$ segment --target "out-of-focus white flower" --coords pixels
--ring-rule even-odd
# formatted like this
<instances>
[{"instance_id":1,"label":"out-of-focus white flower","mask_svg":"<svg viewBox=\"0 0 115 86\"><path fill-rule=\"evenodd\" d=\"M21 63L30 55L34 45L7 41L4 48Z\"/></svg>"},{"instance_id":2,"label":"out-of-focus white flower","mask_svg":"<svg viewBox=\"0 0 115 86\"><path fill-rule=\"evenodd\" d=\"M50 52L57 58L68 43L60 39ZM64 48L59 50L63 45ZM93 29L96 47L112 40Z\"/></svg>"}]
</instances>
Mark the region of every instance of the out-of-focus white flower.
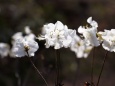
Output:
<instances>
[{"instance_id":1,"label":"out-of-focus white flower","mask_svg":"<svg viewBox=\"0 0 115 86\"><path fill-rule=\"evenodd\" d=\"M38 50L39 46L38 46L37 42L36 42L33 40L29 40L25 38L21 39L17 39L13 46L12 51L14 56L15 55L17 57L22 57L26 55L27 56L28 56L27 53L28 51L29 57L34 56L34 53Z\"/></svg>"},{"instance_id":2,"label":"out-of-focus white flower","mask_svg":"<svg viewBox=\"0 0 115 86\"><path fill-rule=\"evenodd\" d=\"M27 34L31 34L33 32L31 31L29 26L25 26L25 33Z\"/></svg>"},{"instance_id":3,"label":"out-of-focus white flower","mask_svg":"<svg viewBox=\"0 0 115 86\"><path fill-rule=\"evenodd\" d=\"M16 57L21 57L27 55L24 51L22 47L24 46L23 44L25 44L27 41L27 44L31 47L28 52L32 51L33 48L31 46L35 47L33 46L35 43L36 49L39 47L37 47L37 43L34 41L35 37L35 36L31 31L28 25L27 27L26 25L25 29L25 33L26 33L23 37L23 33L22 32L18 32L12 36L12 40L13 38L12 43L13 46L10 52L10 56L13 57L18 56ZM33 56L34 56L34 53L31 53L30 56ZM17 44L19 46L19 45L20 45L20 46L20 47L17 48ZM17 50L17 51L15 50L20 48L21 50ZM22 46L20 44L23 43L22 44L23 46ZM20 53L20 55L17 54ZM33 42L34 44L32 45ZM29 42L30 42L30 43L29 44ZM21 52L18 52L19 51ZM34 52L34 51L33 50L33 52ZM25 54L24 55L24 53L25 53ZM32 55L32 54L33 54L33 55Z\"/></svg>"},{"instance_id":4,"label":"out-of-focus white flower","mask_svg":"<svg viewBox=\"0 0 115 86\"><path fill-rule=\"evenodd\" d=\"M87 44L93 46L99 46L100 45L98 40L96 36L97 30L98 25L96 21L92 20L92 17L89 17L87 20L87 22L92 26L88 27L81 26L78 28L78 32L83 35Z\"/></svg>"},{"instance_id":5,"label":"out-of-focus white flower","mask_svg":"<svg viewBox=\"0 0 115 86\"><path fill-rule=\"evenodd\" d=\"M42 35L37 38L40 40L46 40L46 44L45 42L46 48L49 48L50 46L54 46L54 49L60 49L61 47L65 47L65 48L69 47L72 40L72 33L76 31L72 30L68 29L69 28L65 25L64 25L59 21L58 20L55 24L51 23L50 23L46 25L44 25L42 33Z\"/></svg>"},{"instance_id":6,"label":"out-of-focus white flower","mask_svg":"<svg viewBox=\"0 0 115 86\"><path fill-rule=\"evenodd\" d=\"M85 44L85 41L80 38L80 37L76 35L76 38L75 36L73 41L72 41L70 49L74 52L75 52L75 53L78 59L79 58L84 58L82 57L87 58L89 54L93 47Z\"/></svg>"},{"instance_id":7,"label":"out-of-focus white flower","mask_svg":"<svg viewBox=\"0 0 115 86\"><path fill-rule=\"evenodd\" d=\"M105 50L107 50L111 52L115 52L115 29L110 29L112 30L103 30L106 32L102 32L101 37L103 41L102 46Z\"/></svg>"},{"instance_id":8,"label":"out-of-focus white flower","mask_svg":"<svg viewBox=\"0 0 115 86\"><path fill-rule=\"evenodd\" d=\"M10 48L8 44L4 43L0 43L0 56L3 57L7 56L9 53L9 48Z\"/></svg>"}]
</instances>

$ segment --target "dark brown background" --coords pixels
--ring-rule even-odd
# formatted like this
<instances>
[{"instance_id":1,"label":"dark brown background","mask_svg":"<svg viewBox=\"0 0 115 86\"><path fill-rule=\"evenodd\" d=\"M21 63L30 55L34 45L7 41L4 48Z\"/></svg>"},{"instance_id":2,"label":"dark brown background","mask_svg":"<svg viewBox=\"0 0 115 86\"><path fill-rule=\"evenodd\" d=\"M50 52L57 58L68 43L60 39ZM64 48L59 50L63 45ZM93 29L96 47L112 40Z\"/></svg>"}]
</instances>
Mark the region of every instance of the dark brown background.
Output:
<instances>
[{"instance_id":1,"label":"dark brown background","mask_svg":"<svg viewBox=\"0 0 115 86\"><path fill-rule=\"evenodd\" d=\"M86 21L88 17L92 16L94 20L98 22L99 26L97 31L102 31L105 29L110 29L115 28L115 1L113 0L0 0L0 42L6 42L10 44L11 44L11 36L16 32L20 31L24 31L24 26L29 25L32 30L36 35L40 34L41 28L44 24L49 23L54 23L58 20L63 22L64 24L68 25L69 28L76 29L81 25L86 25L87 23ZM27 57L20 58L14 59L16 58L5 57L7 58L0 59L0 86L17 86L17 81L16 74L18 73L21 78L21 82L22 84L26 84L22 86L45 86L43 81L40 76L39 76L31 65ZM61 62L62 78L64 85L65 86L83 86L83 85L85 81L89 81L90 83L91 69L91 63L92 51L90 54L88 58L86 59L77 59L74 53L72 52L68 49L62 49L60 50L61 54ZM40 47L40 48L36 53L35 57L34 58L35 63L47 80L50 85L50 86L54 86L55 74L55 52L53 48L47 49L45 49L44 44L44 42L38 42ZM115 81L114 83L115 75L115 54L113 53L109 53L108 56L100 82L100 86L115 86ZM104 55L106 51L105 51L101 46L96 48L95 56L94 75L94 81L96 84L100 70L104 56Z\"/></svg>"}]
</instances>

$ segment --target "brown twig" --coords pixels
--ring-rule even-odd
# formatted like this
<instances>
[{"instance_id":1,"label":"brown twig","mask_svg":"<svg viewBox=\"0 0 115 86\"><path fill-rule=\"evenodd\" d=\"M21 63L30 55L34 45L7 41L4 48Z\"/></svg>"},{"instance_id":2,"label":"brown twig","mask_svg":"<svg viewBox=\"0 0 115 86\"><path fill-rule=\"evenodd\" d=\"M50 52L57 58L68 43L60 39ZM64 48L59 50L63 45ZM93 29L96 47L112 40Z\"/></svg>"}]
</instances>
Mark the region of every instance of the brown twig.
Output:
<instances>
[{"instance_id":1,"label":"brown twig","mask_svg":"<svg viewBox=\"0 0 115 86\"><path fill-rule=\"evenodd\" d=\"M44 77L43 76L35 65L29 56L28 52L26 52L29 59L31 63L38 73L44 81L46 85L47 86L48 86L48 84Z\"/></svg>"},{"instance_id":2,"label":"brown twig","mask_svg":"<svg viewBox=\"0 0 115 86\"><path fill-rule=\"evenodd\" d=\"M91 66L91 85L94 84L93 81L93 75L94 67L93 69L94 65L94 60L95 52L95 48L94 46L93 53L93 54Z\"/></svg>"},{"instance_id":3,"label":"brown twig","mask_svg":"<svg viewBox=\"0 0 115 86\"><path fill-rule=\"evenodd\" d=\"M102 66L101 71L98 78L97 85L96 86L100 85L99 84L100 79L102 74L105 63L107 57L108 51L107 51L104 58Z\"/></svg>"}]
</instances>

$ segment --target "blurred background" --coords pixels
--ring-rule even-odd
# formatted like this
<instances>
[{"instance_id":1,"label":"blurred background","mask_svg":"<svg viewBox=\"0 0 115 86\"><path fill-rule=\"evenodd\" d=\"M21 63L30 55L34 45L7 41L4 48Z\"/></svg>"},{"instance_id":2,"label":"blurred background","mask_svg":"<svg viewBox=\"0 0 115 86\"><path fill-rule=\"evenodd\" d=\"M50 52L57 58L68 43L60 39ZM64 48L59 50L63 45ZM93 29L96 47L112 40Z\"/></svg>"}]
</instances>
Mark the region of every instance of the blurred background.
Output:
<instances>
[{"instance_id":1,"label":"blurred background","mask_svg":"<svg viewBox=\"0 0 115 86\"><path fill-rule=\"evenodd\" d=\"M76 29L81 25L86 25L87 23L86 21L88 17L92 16L94 20L98 22L99 26L97 31L102 31L105 29L110 29L115 28L114 20L115 18L115 1L113 0L0 0L0 42L4 42L10 44L11 46L11 38L14 33L19 32L23 32L25 26L30 26L30 28L37 37L39 33L40 34L42 26L47 23L54 23L58 20L62 22L68 26L69 28ZM27 57L19 58L10 58L9 56L4 58L0 58L0 86L18 86L18 82L19 83L23 84L20 86L45 86L44 82L43 81L31 64ZM69 49L62 49L60 50L61 64L61 75L62 83L66 86L84 86L84 82L86 82L86 81L90 82L91 73L91 69L92 51L90 54L88 58L86 59L82 58L80 59L76 58L75 53L70 51ZM35 56L33 60L38 68L46 79L49 84L49 86L54 86L56 73L55 66L56 68L55 59L55 52L53 48L46 49L44 45L44 42L39 42L40 49L37 51ZM115 86L115 81L114 83L115 75L115 53L109 53L108 56L100 82L100 86ZM95 49L95 53L94 74L94 83L96 84L100 71L102 64L103 59L106 51L100 46Z\"/></svg>"}]
</instances>

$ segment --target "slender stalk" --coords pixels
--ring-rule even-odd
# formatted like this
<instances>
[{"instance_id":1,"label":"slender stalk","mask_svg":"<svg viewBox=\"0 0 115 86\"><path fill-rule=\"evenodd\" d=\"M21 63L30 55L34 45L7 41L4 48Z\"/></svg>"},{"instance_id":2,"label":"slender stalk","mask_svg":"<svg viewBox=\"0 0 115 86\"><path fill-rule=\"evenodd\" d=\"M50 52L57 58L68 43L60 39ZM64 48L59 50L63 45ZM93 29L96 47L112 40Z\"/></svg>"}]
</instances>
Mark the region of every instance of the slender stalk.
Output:
<instances>
[{"instance_id":1,"label":"slender stalk","mask_svg":"<svg viewBox=\"0 0 115 86\"><path fill-rule=\"evenodd\" d=\"M59 79L59 83L60 85L62 81L61 81L60 77L61 71L60 72L61 68L61 64L60 60L61 62L60 57L60 52L59 49L57 55L58 53L58 73Z\"/></svg>"},{"instance_id":2,"label":"slender stalk","mask_svg":"<svg viewBox=\"0 0 115 86\"><path fill-rule=\"evenodd\" d=\"M60 86L61 85L60 74L60 68L61 64L60 59L60 53L57 49L56 52L56 79L55 86Z\"/></svg>"},{"instance_id":3,"label":"slender stalk","mask_svg":"<svg viewBox=\"0 0 115 86\"><path fill-rule=\"evenodd\" d=\"M56 59L56 77L55 86L58 86L59 80L59 71L58 58L58 51L56 49L55 51L56 57L55 55Z\"/></svg>"},{"instance_id":4,"label":"slender stalk","mask_svg":"<svg viewBox=\"0 0 115 86\"><path fill-rule=\"evenodd\" d=\"M100 85L99 84L100 79L102 74L105 63L107 57L108 51L107 51L104 58L102 66L101 71L98 78L97 85L96 86Z\"/></svg>"},{"instance_id":5,"label":"slender stalk","mask_svg":"<svg viewBox=\"0 0 115 86\"><path fill-rule=\"evenodd\" d=\"M28 52L26 52L29 59L31 63L38 73L44 81L46 85L47 86L48 86L48 84L44 77L43 76L35 65L29 56Z\"/></svg>"},{"instance_id":6,"label":"slender stalk","mask_svg":"<svg viewBox=\"0 0 115 86\"><path fill-rule=\"evenodd\" d=\"M95 84L94 83L93 80L93 73L94 67L93 69L94 65L94 60L95 52L95 48L94 46L93 53L93 54L91 66L91 85Z\"/></svg>"}]
</instances>

